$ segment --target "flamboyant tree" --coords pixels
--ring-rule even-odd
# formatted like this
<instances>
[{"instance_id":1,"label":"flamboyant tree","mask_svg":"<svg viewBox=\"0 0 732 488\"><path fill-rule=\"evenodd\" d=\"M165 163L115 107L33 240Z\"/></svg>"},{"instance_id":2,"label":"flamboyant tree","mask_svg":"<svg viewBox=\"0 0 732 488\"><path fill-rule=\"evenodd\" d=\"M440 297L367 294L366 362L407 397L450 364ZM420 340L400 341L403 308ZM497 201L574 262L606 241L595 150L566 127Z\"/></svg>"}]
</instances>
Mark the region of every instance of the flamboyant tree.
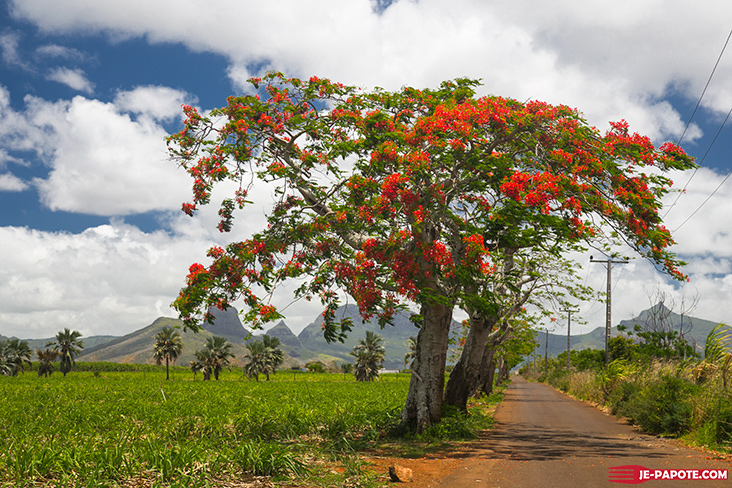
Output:
<instances>
[{"instance_id":1,"label":"flamboyant tree","mask_svg":"<svg viewBox=\"0 0 732 488\"><path fill-rule=\"evenodd\" d=\"M340 340L353 324L335 317L341 291L355 298L364 319L375 315L385 325L397 310L413 303L420 311L412 317L419 329L409 391L402 417L405 426L419 430L440 418L449 330L455 304L468 304L486 317L496 312L487 282L498 279L496 270L515 249L535 248L542 242L551 242L555 251L616 233L641 253L677 277L679 263L668 249L672 239L659 218L660 200L671 183L658 169L685 169L693 164L679 148L669 143L656 150L648 139L629 132L626 123L616 123L606 135L587 125L575 109L538 102L523 103L494 96L475 97L475 80L445 82L437 89L366 92L322 79L297 80L274 73L250 81L259 94L228 98L228 105L205 116L186 105L184 129L168 138L171 155L193 178L193 201L182 206L188 215L209 202L214 185L225 180L237 181L239 188L221 203L219 230L230 231L236 210L245 208L250 186L261 181L273 184L278 200L268 215L268 226L251 238L209 250L210 265L194 264L175 305L187 327L198 328L211 318L207 308L241 300L250 308L244 317L253 327L281 316L268 300L278 284L289 278L306 278L295 295L307 299L319 298L324 308L324 335L327 340Z\"/></svg>"}]
</instances>

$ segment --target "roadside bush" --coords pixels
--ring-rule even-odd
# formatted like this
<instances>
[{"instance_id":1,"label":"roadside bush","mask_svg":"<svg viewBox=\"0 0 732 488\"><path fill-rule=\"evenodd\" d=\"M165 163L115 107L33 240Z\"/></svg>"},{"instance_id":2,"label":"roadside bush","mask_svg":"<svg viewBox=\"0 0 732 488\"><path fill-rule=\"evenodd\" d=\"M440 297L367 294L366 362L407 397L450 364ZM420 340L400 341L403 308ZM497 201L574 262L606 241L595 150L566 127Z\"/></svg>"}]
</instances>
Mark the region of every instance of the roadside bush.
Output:
<instances>
[{"instance_id":1,"label":"roadside bush","mask_svg":"<svg viewBox=\"0 0 732 488\"><path fill-rule=\"evenodd\" d=\"M663 374L658 378L651 381L643 388L638 388L630 383L620 388L621 394L616 406L616 412L635 423L645 431L652 434L676 436L684 433L689 429L692 418L692 408L691 399L697 388L691 383L673 375ZM625 397L627 401L619 401Z\"/></svg>"},{"instance_id":2,"label":"roadside bush","mask_svg":"<svg viewBox=\"0 0 732 488\"><path fill-rule=\"evenodd\" d=\"M607 402L611 410L611 413L615 415L619 414L624 415L621 411L623 406L642 391L642 387L639 381L627 380L622 380L613 391L611 391Z\"/></svg>"}]
</instances>

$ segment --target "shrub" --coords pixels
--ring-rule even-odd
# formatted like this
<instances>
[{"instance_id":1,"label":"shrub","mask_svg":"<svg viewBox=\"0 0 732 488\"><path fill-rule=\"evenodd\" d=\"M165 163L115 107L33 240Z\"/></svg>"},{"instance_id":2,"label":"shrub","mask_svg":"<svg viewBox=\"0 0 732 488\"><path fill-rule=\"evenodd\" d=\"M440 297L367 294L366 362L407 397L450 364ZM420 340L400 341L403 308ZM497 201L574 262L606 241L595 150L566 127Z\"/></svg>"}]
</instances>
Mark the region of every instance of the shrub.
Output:
<instances>
[{"instance_id":1,"label":"shrub","mask_svg":"<svg viewBox=\"0 0 732 488\"><path fill-rule=\"evenodd\" d=\"M658 379L654 379L644 388L636 390L630 385L624 387L624 394L620 397L627 397L627 401L617 401L617 412L637 424L645 431L652 434L677 436L686 432L690 426L692 415L691 399L696 389L694 385L676 376L663 373Z\"/></svg>"}]
</instances>

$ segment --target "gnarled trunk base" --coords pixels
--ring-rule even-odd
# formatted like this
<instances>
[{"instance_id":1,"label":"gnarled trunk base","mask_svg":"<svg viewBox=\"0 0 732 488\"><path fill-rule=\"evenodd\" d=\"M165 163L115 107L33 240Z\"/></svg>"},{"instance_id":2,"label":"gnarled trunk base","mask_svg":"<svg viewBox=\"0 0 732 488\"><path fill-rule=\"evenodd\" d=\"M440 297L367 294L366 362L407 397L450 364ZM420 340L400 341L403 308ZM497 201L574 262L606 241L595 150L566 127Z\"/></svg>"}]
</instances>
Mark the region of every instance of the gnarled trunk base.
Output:
<instances>
[{"instance_id":1,"label":"gnarled trunk base","mask_svg":"<svg viewBox=\"0 0 732 488\"><path fill-rule=\"evenodd\" d=\"M450 374L445 393L445 403L456 407L463 411L467 411L467 399L474 394L480 385L481 368L486 345L494 322L485 320L481 317L471 317L469 331L460 358Z\"/></svg>"},{"instance_id":2,"label":"gnarled trunk base","mask_svg":"<svg viewBox=\"0 0 732 488\"><path fill-rule=\"evenodd\" d=\"M423 317L423 324L418 333L416 348L408 394L404 409L401 416L402 427L414 432L419 432L440 420L444 386L444 379L450 327L452 322L452 306L441 304L422 305L421 313Z\"/></svg>"}]
</instances>

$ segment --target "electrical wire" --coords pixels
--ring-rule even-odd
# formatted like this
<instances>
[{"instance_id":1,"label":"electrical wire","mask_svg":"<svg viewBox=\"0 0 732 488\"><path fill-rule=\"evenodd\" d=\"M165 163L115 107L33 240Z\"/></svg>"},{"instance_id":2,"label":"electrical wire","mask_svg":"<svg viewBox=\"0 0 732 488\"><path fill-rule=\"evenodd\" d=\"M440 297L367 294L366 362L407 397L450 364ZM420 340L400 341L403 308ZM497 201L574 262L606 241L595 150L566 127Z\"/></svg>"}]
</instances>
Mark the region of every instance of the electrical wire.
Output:
<instances>
[{"instance_id":1,"label":"electrical wire","mask_svg":"<svg viewBox=\"0 0 732 488\"><path fill-rule=\"evenodd\" d=\"M684 137L703 98L720 62L732 35L732 31L731 29L710 75L691 115L688 120L686 125L682 133L677 142L679 146ZM663 216L664 219L673 207L677 204L680 198L697 173L699 167L708 153L710 149L730 115L728 112L727 117L720 128L711 144L709 146L698 166L694 170L681 191L673 202L666 211Z\"/></svg>"},{"instance_id":2,"label":"electrical wire","mask_svg":"<svg viewBox=\"0 0 732 488\"><path fill-rule=\"evenodd\" d=\"M688 129L697 110L714 75L724 53L732 35L732 31L731 29L711 73L701 94L691 115L688 120L684 130L678 140L676 145L680 145L681 142Z\"/></svg>"},{"instance_id":3,"label":"electrical wire","mask_svg":"<svg viewBox=\"0 0 732 488\"><path fill-rule=\"evenodd\" d=\"M676 232L685 224L705 205L717 192L724 184L729 178L732 174L732 172L728 172L724 179L722 181L708 197L701 203L697 209L678 226L672 231L672 234Z\"/></svg>"}]
</instances>

